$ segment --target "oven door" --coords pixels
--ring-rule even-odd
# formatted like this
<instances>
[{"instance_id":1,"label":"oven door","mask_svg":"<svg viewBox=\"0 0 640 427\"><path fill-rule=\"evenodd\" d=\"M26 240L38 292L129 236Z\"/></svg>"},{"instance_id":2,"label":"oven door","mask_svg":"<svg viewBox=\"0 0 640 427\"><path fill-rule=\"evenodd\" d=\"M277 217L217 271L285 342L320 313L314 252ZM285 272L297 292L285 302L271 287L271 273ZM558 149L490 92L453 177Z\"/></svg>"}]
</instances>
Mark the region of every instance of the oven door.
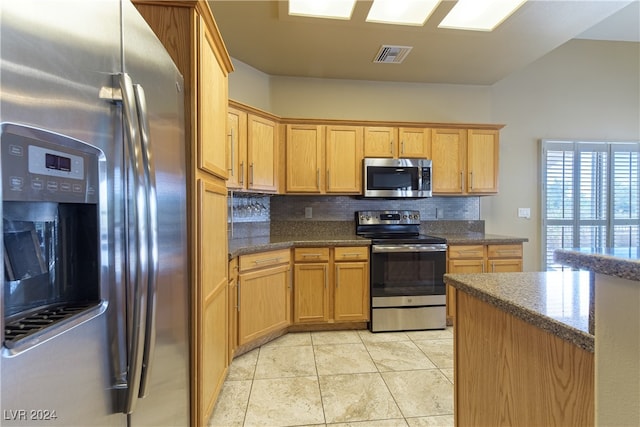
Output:
<instances>
[{"instance_id":1,"label":"oven door","mask_svg":"<svg viewBox=\"0 0 640 427\"><path fill-rule=\"evenodd\" d=\"M442 244L376 244L372 245L370 267L372 307L444 304L445 286L443 279L446 267L446 245Z\"/></svg>"}]
</instances>

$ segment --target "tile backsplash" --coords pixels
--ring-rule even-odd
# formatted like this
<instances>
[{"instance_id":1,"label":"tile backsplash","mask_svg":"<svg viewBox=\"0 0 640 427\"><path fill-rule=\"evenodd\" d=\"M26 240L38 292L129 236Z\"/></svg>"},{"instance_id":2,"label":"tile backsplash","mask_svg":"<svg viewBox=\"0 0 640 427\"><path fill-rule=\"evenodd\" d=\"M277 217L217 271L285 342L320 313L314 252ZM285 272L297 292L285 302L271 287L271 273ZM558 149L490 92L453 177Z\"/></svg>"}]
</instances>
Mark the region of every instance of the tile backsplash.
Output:
<instances>
[{"instance_id":1,"label":"tile backsplash","mask_svg":"<svg viewBox=\"0 0 640 427\"><path fill-rule=\"evenodd\" d=\"M457 233L467 231L484 232L484 221L480 220L479 197L435 197L423 199L366 199L349 196L274 196L240 193L231 194L228 200L229 208L229 238L243 238L261 236L269 236L272 232L280 235L299 234L301 229L309 233L320 230L325 234L332 230L339 234L351 233L355 232L354 212L364 210L382 210L387 209L410 210L418 210L421 216L423 232L435 232Z\"/></svg>"},{"instance_id":2,"label":"tile backsplash","mask_svg":"<svg viewBox=\"0 0 640 427\"><path fill-rule=\"evenodd\" d=\"M270 202L270 220L275 221L350 221L354 220L354 212L362 210L381 210L388 209L411 210L419 210L422 221L433 220L480 220L480 206L479 197L436 197L421 199L367 199L348 196L272 196ZM310 207L311 218L305 218L305 209L308 213Z\"/></svg>"}]
</instances>

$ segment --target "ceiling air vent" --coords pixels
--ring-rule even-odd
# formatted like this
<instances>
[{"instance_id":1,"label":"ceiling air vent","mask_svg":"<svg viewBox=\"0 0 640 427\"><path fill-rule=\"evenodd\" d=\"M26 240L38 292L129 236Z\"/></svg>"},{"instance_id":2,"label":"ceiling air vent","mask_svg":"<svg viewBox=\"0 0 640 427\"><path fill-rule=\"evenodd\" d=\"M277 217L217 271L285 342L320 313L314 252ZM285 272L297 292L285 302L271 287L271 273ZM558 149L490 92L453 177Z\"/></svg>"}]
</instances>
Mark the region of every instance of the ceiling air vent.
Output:
<instances>
[{"instance_id":1,"label":"ceiling air vent","mask_svg":"<svg viewBox=\"0 0 640 427\"><path fill-rule=\"evenodd\" d=\"M374 58L373 63L393 63L397 64L402 62L411 50L413 48L410 46L404 46L382 45L380 49Z\"/></svg>"}]
</instances>

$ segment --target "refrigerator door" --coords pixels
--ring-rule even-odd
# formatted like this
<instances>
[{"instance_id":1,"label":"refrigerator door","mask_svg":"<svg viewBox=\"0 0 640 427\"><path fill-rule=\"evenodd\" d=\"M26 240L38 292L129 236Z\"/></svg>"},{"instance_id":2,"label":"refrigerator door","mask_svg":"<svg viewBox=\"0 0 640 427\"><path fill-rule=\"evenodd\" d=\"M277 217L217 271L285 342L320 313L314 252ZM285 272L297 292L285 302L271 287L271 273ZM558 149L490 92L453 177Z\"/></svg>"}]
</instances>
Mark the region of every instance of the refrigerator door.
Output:
<instances>
[{"instance_id":1,"label":"refrigerator door","mask_svg":"<svg viewBox=\"0 0 640 427\"><path fill-rule=\"evenodd\" d=\"M149 129L149 169L155 180L155 198L148 208L157 213L157 265L155 295L153 299L153 283L149 288L149 295L146 342L140 389L141 398L135 404L130 419L130 426L177 426L189 424L189 372L188 305L187 246L186 179L183 98L183 79L166 51L132 4L124 0L123 9L124 71L130 76L137 92L143 92L146 106L137 104L142 123L146 117ZM151 265L154 254L151 246L148 250ZM153 230L152 226L149 232L151 241ZM149 276L154 276L151 266Z\"/></svg>"},{"instance_id":2,"label":"refrigerator door","mask_svg":"<svg viewBox=\"0 0 640 427\"><path fill-rule=\"evenodd\" d=\"M112 76L121 71L120 20L120 5L118 0L104 0L97 2L55 0L49 1L19 0L2 0L0 19L1 60L0 79L0 121L18 123L48 130L78 139L101 149L108 165L107 180L100 183L100 192L114 209L122 209L122 204L114 204L116 189L121 186L122 154L120 107L99 98L100 88L112 86ZM104 203L100 210L101 290L102 309L89 319L29 348L12 350L2 346L0 360L2 425L125 426L128 418L117 410L118 391L116 386L122 382L123 361L126 355L124 344L124 326L107 320L122 318L116 314L110 316L117 307L116 298L119 291L122 260L116 253L121 244L118 234L122 227L121 220L106 211Z\"/></svg>"}]
</instances>

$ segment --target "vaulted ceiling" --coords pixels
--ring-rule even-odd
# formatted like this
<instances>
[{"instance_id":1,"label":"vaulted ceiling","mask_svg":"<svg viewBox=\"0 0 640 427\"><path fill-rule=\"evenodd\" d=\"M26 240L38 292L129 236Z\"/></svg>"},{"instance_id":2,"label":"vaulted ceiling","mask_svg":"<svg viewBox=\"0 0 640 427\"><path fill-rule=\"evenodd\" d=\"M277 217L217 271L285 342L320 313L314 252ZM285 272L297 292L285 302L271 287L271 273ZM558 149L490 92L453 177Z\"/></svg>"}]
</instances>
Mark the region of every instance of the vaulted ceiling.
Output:
<instances>
[{"instance_id":1,"label":"vaulted ceiling","mask_svg":"<svg viewBox=\"0 0 640 427\"><path fill-rule=\"evenodd\" d=\"M640 44L640 0L529 0L508 19L492 32L467 31L437 28L438 24L456 2L444 0L424 25L420 27L391 25L364 22L372 1L358 1L350 21L288 16L288 1L230 1L208 0L228 50L231 56L269 75L383 81L489 85L522 68L571 39L578 38L625 41ZM397 45L414 47L401 64L373 63L373 59L382 45Z\"/></svg>"}]
</instances>

